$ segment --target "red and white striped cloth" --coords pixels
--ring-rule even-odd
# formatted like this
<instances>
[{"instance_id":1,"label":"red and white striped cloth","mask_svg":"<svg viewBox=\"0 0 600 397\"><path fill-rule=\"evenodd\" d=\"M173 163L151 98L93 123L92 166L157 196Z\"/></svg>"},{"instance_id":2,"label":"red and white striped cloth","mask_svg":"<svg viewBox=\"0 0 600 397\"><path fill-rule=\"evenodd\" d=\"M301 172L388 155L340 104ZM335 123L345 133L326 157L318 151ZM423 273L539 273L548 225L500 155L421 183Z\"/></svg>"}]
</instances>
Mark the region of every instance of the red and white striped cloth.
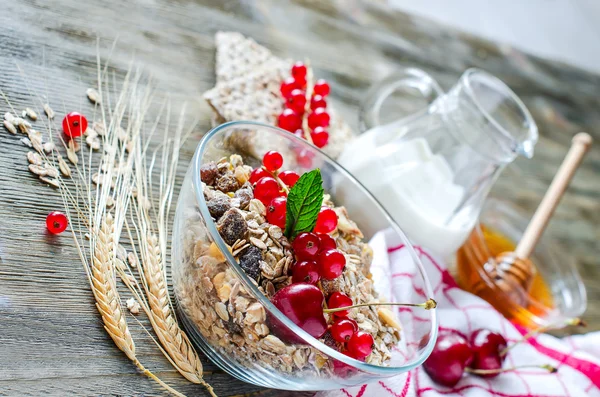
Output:
<instances>
[{"instance_id":1,"label":"red and white striped cloth","mask_svg":"<svg viewBox=\"0 0 600 397\"><path fill-rule=\"evenodd\" d=\"M532 364L551 364L559 369L554 375L541 370L531 369L508 372L491 379L465 375L455 387L447 387L435 384L421 367L404 374L360 386L333 391L316 393L320 397L417 397L462 396L474 397L485 396L512 397L555 397L600 396L600 332L560 339L544 334L536 337L511 349L506 361L505 366ZM527 331L512 324L486 302L476 296L459 289L446 267L423 249L415 247L427 271L437 301L440 329L450 329L467 335L477 328L487 328L501 333L510 342L519 339ZM399 288L406 285L406 278L411 276L403 265L410 258L406 249L402 246L390 247L380 233L370 242L376 252L372 271L377 280L389 280L388 288ZM413 325L403 320L405 329ZM377 252L387 252L387 255L378 255Z\"/></svg>"}]
</instances>

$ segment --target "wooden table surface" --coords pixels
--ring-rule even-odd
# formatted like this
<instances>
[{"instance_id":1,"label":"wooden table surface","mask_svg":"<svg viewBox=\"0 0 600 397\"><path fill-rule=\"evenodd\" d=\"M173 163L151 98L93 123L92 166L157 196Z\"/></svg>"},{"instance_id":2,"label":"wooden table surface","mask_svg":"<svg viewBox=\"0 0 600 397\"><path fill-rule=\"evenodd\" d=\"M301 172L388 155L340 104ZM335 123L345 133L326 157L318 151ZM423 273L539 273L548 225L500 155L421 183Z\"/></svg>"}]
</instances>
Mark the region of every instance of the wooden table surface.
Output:
<instances>
[{"instance_id":1,"label":"wooden table surface","mask_svg":"<svg viewBox=\"0 0 600 397\"><path fill-rule=\"evenodd\" d=\"M573 134L584 129L600 141L600 77L563 65L528 56L510 47L491 43L386 8L378 2L364 3L356 0L318 1L142 0L125 2L116 0L1 0L0 23L0 88L19 110L33 103L28 90L46 95L57 110L86 109L85 88L96 85L96 38L100 37L100 55L108 58L112 41L119 38L111 59L117 76L122 75L133 55L159 83L158 97L169 95L175 103L189 101L192 115L202 118L196 133L182 153L182 174L202 133L208 129L208 111L200 94L214 85L214 33L219 30L235 30L251 36L280 55L297 59L310 58L317 75L330 80L333 101L356 130L360 98L370 83L403 66L417 66L433 74L448 89L464 69L473 66L484 68L503 79L522 97L540 126L540 138L533 161L519 160L505 172L492 193L529 210L535 207L561 160ZM0 349L0 395L159 395L163 393L154 383L138 373L102 330L81 265L69 238L45 235L44 216L61 204L57 193L42 185L27 171L25 157L27 149L14 137L1 130L0 135ZM576 259L590 297L586 316L592 330L600 330L600 228L600 144L596 145L583 163L548 232ZM205 395L203 388L184 381L169 365L134 322L130 322L142 363L187 395ZM205 360L206 378L220 396L253 393L277 396L281 394L236 381ZM0 99L0 111L9 109Z\"/></svg>"}]
</instances>

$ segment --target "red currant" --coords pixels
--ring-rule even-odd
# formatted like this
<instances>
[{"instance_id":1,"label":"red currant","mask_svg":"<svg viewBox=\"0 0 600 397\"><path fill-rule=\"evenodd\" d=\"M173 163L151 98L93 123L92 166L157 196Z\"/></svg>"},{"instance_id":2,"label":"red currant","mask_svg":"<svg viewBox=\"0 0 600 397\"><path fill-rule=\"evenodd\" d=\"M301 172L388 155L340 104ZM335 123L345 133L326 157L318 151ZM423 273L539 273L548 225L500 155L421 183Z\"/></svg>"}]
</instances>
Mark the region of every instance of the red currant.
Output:
<instances>
[{"instance_id":1,"label":"red currant","mask_svg":"<svg viewBox=\"0 0 600 397\"><path fill-rule=\"evenodd\" d=\"M318 267L315 261L299 261L293 266L292 273L292 283L297 283L304 282L312 284L316 284L320 277L318 271Z\"/></svg>"},{"instance_id":2,"label":"red currant","mask_svg":"<svg viewBox=\"0 0 600 397\"><path fill-rule=\"evenodd\" d=\"M311 138L313 141L314 145L318 147L319 148L323 148L328 142L329 137L329 133L322 127L319 126L314 129L311 133Z\"/></svg>"},{"instance_id":3,"label":"red currant","mask_svg":"<svg viewBox=\"0 0 600 397\"><path fill-rule=\"evenodd\" d=\"M287 107L295 111L298 115L302 115L305 111L306 99L305 92L299 89L294 89L291 93L289 97L287 98L286 103Z\"/></svg>"},{"instance_id":4,"label":"red currant","mask_svg":"<svg viewBox=\"0 0 600 397\"><path fill-rule=\"evenodd\" d=\"M327 103L324 97L320 95L316 94L318 95L313 95L311 99L311 103L310 107L313 111L317 109L318 108L325 108L327 107Z\"/></svg>"},{"instance_id":5,"label":"red currant","mask_svg":"<svg viewBox=\"0 0 600 397\"><path fill-rule=\"evenodd\" d=\"M284 182L286 186L290 187L294 186L297 181L300 177L300 175L293 171L291 171L287 170L289 171L284 171L282 172L278 175L282 182Z\"/></svg>"},{"instance_id":6,"label":"red currant","mask_svg":"<svg viewBox=\"0 0 600 397\"><path fill-rule=\"evenodd\" d=\"M53 234L59 234L65 231L68 225L68 219L66 215L61 212L57 211L53 211L48 214L46 220L46 225L49 232Z\"/></svg>"},{"instance_id":7,"label":"red currant","mask_svg":"<svg viewBox=\"0 0 600 397\"><path fill-rule=\"evenodd\" d=\"M84 116L77 112L71 112L65 116L62 122L63 132L68 136L72 138L79 137L87 130L88 122Z\"/></svg>"},{"instance_id":8,"label":"red currant","mask_svg":"<svg viewBox=\"0 0 600 397\"><path fill-rule=\"evenodd\" d=\"M327 307L330 309L340 308L343 307L352 306L353 303L350 297L340 292L333 292L328 299L327 303ZM343 311L333 312L333 317L344 318L349 314L348 309Z\"/></svg>"},{"instance_id":9,"label":"red currant","mask_svg":"<svg viewBox=\"0 0 600 397\"><path fill-rule=\"evenodd\" d=\"M309 114L308 119L308 124L310 128L314 130L315 128L320 126L323 127L328 127L330 123L330 117L325 108L318 108Z\"/></svg>"},{"instance_id":10,"label":"red currant","mask_svg":"<svg viewBox=\"0 0 600 397\"><path fill-rule=\"evenodd\" d=\"M297 80L301 80L306 79L307 71L307 67L302 62L298 61L292 66L291 73L293 77Z\"/></svg>"},{"instance_id":11,"label":"red currant","mask_svg":"<svg viewBox=\"0 0 600 397\"><path fill-rule=\"evenodd\" d=\"M317 235L313 233L308 233L301 233L293 240L292 247L296 256L300 260L314 260L316 256L319 251L319 239Z\"/></svg>"},{"instance_id":12,"label":"red currant","mask_svg":"<svg viewBox=\"0 0 600 397\"><path fill-rule=\"evenodd\" d=\"M281 228L285 228L286 216L286 205L287 201L286 197L277 197L272 200L270 204L266 210L266 217L268 222Z\"/></svg>"},{"instance_id":13,"label":"red currant","mask_svg":"<svg viewBox=\"0 0 600 397\"><path fill-rule=\"evenodd\" d=\"M286 99L290 98L291 93L294 89L301 88L293 77L289 77L283 81L280 87L280 89L282 96Z\"/></svg>"},{"instance_id":14,"label":"red currant","mask_svg":"<svg viewBox=\"0 0 600 397\"><path fill-rule=\"evenodd\" d=\"M372 353L372 346L374 342L373 337L369 333L362 331L358 331L352 335L348 341L347 346L348 352L350 356L354 358L359 360L363 360Z\"/></svg>"},{"instance_id":15,"label":"red currant","mask_svg":"<svg viewBox=\"0 0 600 397\"><path fill-rule=\"evenodd\" d=\"M330 90L330 87L328 83L324 79L320 79L316 81L316 82L313 89L315 94L322 95L320 96L325 97L329 94Z\"/></svg>"},{"instance_id":16,"label":"red currant","mask_svg":"<svg viewBox=\"0 0 600 397\"><path fill-rule=\"evenodd\" d=\"M297 161L300 166L307 169L312 167L312 160L314 156L313 152L306 150L303 149L297 153L296 158Z\"/></svg>"},{"instance_id":17,"label":"red currant","mask_svg":"<svg viewBox=\"0 0 600 397\"><path fill-rule=\"evenodd\" d=\"M335 321L331 326L329 331L333 339L341 343L346 343L350 338L358 329L358 325L354 320L342 318Z\"/></svg>"},{"instance_id":18,"label":"red currant","mask_svg":"<svg viewBox=\"0 0 600 397\"><path fill-rule=\"evenodd\" d=\"M265 168L269 171L274 172L278 170L283 164L283 157L279 152L275 151L267 151L263 157L263 164Z\"/></svg>"},{"instance_id":19,"label":"red currant","mask_svg":"<svg viewBox=\"0 0 600 397\"><path fill-rule=\"evenodd\" d=\"M283 129L292 132L302 128L302 120L298 114L294 110L290 109L286 109L279 115L278 122L278 126Z\"/></svg>"},{"instance_id":20,"label":"red currant","mask_svg":"<svg viewBox=\"0 0 600 397\"><path fill-rule=\"evenodd\" d=\"M322 207L318 215L316 223L314 230L315 233L329 233L335 230L337 226L338 220L337 215L333 209L326 207Z\"/></svg>"},{"instance_id":21,"label":"red currant","mask_svg":"<svg viewBox=\"0 0 600 397\"><path fill-rule=\"evenodd\" d=\"M318 234L319 240L319 245L320 251L324 251L330 249L336 249L337 247L335 240L329 235L327 234Z\"/></svg>"},{"instance_id":22,"label":"red currant","mask_svg":"<svg viewBox=\"0 0 600 397\"><path fill-rule=\"evenodd\" d=\"M300 138L304 139L305 137L304 138L304 133L303 129L299 128L301 129L297 129L294 133L293 131L293 134Z\"/></svg>"},{"instance_id":23,"label":"red currant","mask_svg":"<svg viewBox=\"0 0 600 397\"><path fill-rule=\"evenodd\" d=\"M253 170L250 175L249 181L253 184L257 182L264 177L269 177L270 175L268 172L261 167L260 167Z\"/></svg>"},{"instance_id":24,"label":"red currant","mask_svg":"<svg viewBox=\"0 0 600 397\"><path fill-rule=\"evenodd\" d=\"M323 251L318 254L318 260L320 272L321 277L325 279L331 280L336 278L340 276L343 272L346 262L345 256L341 252L337 250L330 249Z\"/></svg>"},{"instance_id":25,"label":"red currant","mask_svg":"<svg viewBox=\"0 0 600 397\"><path fill-rule=\"evenodd\" d=\"M268 206L274 198L279 197L279 186L276 180L271 177L263 177L256 183L254 191L254 197L262 202L266 206Z\"/></svg>"}]
</instances>

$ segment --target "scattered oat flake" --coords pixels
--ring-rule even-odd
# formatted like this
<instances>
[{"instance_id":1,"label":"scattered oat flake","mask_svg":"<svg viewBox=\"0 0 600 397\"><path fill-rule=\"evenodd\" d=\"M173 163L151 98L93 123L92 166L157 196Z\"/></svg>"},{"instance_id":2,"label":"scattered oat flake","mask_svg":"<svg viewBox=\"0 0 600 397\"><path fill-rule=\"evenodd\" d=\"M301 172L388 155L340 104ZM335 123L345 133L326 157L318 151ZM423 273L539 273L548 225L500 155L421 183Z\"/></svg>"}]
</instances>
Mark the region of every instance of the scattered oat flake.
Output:
<instances>
[{"instance_id":1,"label":"scattered oat flake","mask_svg":"<svg viewBox=\"0 0 600 397\"><path fill-rule=\"evenodd\" d=\"M130 266L131 267L135 269L136 269L138 265L138 261L137 257L133 252L129 252L127 255L127 260Z\"/></svg>"},{"instance_id":2,"label":"scattered oat flake","mask_svg":"<svg viewBox=\"0 0 600 397\"><path fill-rule=\"evenodd\" d=\"M95 104L99 104L101 101L101 97L97 90L93 88L88 88L86 91L87 96L90 101Z\"/></svg>"},{"instance_id":3,"label":"scattered oat flake","mask_svg":"<svg viewBox=\"0 0 600 397\"><path fill-rule=\"evenodd\" d=\"M24 145L29 147L32 148L33 146L31 142L28 138L21 138L21 140L20 140Z\"/></svg>"},{"instance_id":4,"label":"scattered oat flake","mask_svg":"<svg viewBox=\"0 0 600 397\"><path fill-rule=\"evenodd\" d=\"M106 207L108 208L112 208L115 204L115 203L114 199L110 196L108 196L106 202Z\"/></svg>"},{"instance_id":5,"label":"scattered oat flake","mask_svg":"<svg viewBox=\"0 0 600 397\"><path fill-rule=\"evenodd\" d=\"M61 172L65 177L71 177L72 173L71 169L62 156L58 155L58 165Z\"/></svg>"},{"instance_id":6,"label":"scattered oat flake","mask_svg":"<svg viewBox=\"0 0 600 397\"><path fill-rule=\"evenodd\" d=\"M29 151L27 155L28 160L30 164L41 166L43 164L41 156L36 152L32 151Z\"/></svg>"},{"instance_id":7,"label":"scattered oat flake","mask_svg":"<svg viewBox=\"0 0 600 397\"><path fill-rule=\"evenodd\" d=\"M44 104L43 107L45 113L49 119L53 119L55 115L53 109L48 105L50 104Z\"/></svg>"},{"instance_id":8,"label":"scattered oat flake","mask_svg":"<svg viewBox=\"0 0 600 397\"><path fill-rule=\"evenodd\" d=\"M32 164L30 164L29 167L28 167L31 172L39 176L47 176L48 174L48 170L44 167L40 165Z\"/></svg>"},{"instance_id":9,"label":"scattered oat flake","mask_svg":"<svg viewBox=\"0 0 600 397\"><path fill-rule=\"evenodd\" d=\"M91 135L86 137L86 144L93 150L99 150L100 148L100 139L96 136L98 135Z\"/></svg>"},{"instance_id":10,"label":"scattered oat flake","mask_svg":"<svg viewBox=\"0 0 600 397\"><path fill-rule=\"evenodd\" d=\"M73 140L69 141L69 146L67 149L67 157L72 164L77 165L78 163L78 157L74 150L71 146L70 142L74 142L72 141Z\"/></svg>"},{"instance_id":11,"label":"scattered oat flake","mask_svg":"<svg viewBox=\"0 0 600 397\"><path fill-rule=\"evenodd\" d=\"M141 306L140 305L134 298L129 298L126 302L127 309L129 310L131 314L136 315L140 313Z\"/></svg>"},{"instance_id":12,"label":"scattered oat flake","mask_svg":"<svg viewBox=\"0 0 600 397\"><path fill-rule=\"evenodd\" d=\"M54 143L50 142L47 142L43 144L43 149L46 154L51 154L55 147Z\"/></svg>"},{"instance_id":13,"label":"scattered oat flake","mask_svg":"<svg viewBox=\"0 0 600 397\"><path fill-rule=\"evenodd\" d=\"M40 176L39 179L43 182L48 184L51 186L58 188L60 187L59 181L56 179L52 178L48 178L44 176Z\"/></svg>"},{"instance_id":14,"label":"scattered oat flake","mask_svg":"<svg viewBox=\"0 0 600 397\"><path fill-rule=\"evenodd\" d=\"M38 119L38 115L37 114L34 110L30 108L26 108L24 111L24 116L28 117L32 120L35 121Z\"/></svg>"},{"instance_id":15,"label":"scattered oat flake","mask_svg":"<svg viewBox=\"0 0 600 397\"><path fill-rule=\"evenodd\" d=\"M98 135L103 136L105 135L106 131L105 127L103 122L97 121L95 121L92 126L92 128Z\"/></svg>"},{"instance_id":16,"label":"scattered oat flake","mask_svg":"<svg viewBox=\"0 0 600 397\"><path fill-rule=\"evenodd\" d=\"M3 122L4 126L7 130L8 131L14 135L18 134L17 133L17 130L15 126L9 121L8 120L4 120Z\"/></svg>"},{"instance_id":17,"label":"scattered oat flake","mask_svg":"<svg viewBox=\"0 0 600 397\"><path fill-rule=\"evenodd\" d=\"M10 112L6 112L4 115L4 120L9 121L11 123L13 123L15 117Z\"/></svg>"},{"instance_id":18,"label":"scattered oat flake","mask_svg":"<svg viewBox=\"0 0 600 397\"><path fill-rule=\"evenodd\" d=\"M47 172L46 176L53 178L58 178L59 176L59 171L53 166L47 163L44 163L44 167Z\"/></svg>"},{"instance_id":19,"label":"scattered oat flake","mask_svg":"<svg viewBox=\"0 0 600 397\"><path fill-rule=\"evenodd\" d=\"M68 142L68 147L72 149L75 153L79 152L81 149L81 147L79 143L76 139L70 139Z\"/></svg>"}]
</instances>

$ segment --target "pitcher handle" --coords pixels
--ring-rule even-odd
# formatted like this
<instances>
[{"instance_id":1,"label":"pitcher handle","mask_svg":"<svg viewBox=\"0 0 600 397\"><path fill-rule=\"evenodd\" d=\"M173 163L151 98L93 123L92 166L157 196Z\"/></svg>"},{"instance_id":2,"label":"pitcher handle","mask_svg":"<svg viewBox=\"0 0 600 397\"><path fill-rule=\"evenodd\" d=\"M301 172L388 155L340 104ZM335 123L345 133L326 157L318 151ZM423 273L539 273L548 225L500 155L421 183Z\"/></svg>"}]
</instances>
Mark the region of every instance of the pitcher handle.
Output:
<instances>
[{"instance_id":1,"label":"pitcher handle","mask_svg":"<svg viewBox=\"0 0 600 397\"><path fill-rule=\"evenodd\" d=\"M375 84L368 90L360 106L359 117L360 127L365 131L377 126L381 125L380 116L381 107L387 98L400 88L405 87L416 88L430 103L444 93L435 79L427 73L417 68L406 68L394 73Z\"/></svg>"}]
</instances>

